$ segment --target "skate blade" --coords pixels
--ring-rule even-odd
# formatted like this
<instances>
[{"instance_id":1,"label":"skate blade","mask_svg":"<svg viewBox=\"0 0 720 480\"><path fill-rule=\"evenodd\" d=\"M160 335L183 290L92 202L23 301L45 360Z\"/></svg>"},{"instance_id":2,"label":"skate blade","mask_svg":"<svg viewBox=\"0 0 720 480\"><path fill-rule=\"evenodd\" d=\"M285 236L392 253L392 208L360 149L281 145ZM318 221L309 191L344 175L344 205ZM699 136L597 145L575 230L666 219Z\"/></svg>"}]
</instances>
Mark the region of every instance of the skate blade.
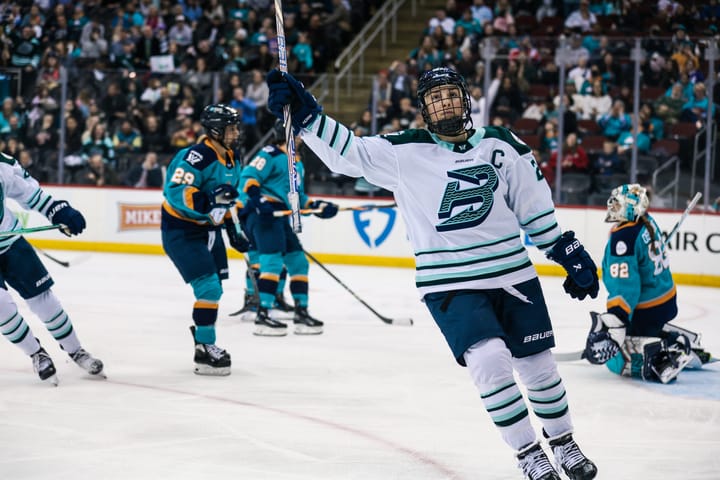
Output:
<instances>
[{"instance_id":1,"label":"skate blade","mask_svg":"<svg viewBox=\"0 0 720 480\"><path fill-rule=\"evenodd\" d=\"M252 333L257 336L287 336L287 328L275 328L264 326L256 326L255 331Z\"/></svg>"},{"instance_id":2,"label":"skate blade","mask_svg":"<svg viewBox=\"0 0 720 480\"><path fill-rule=\"evenodd\" d=\"M298 335L318 335L323 333L323 326L310 326L302 324L297 324L299 325L295 325L294 333Z\"/></svg>"},{"instance_id":3,"label":"skate blade","mask_svg":"<svg viewBox=\"0 0 720 480\"><path fill-rule=\"evenodd\" d=\"M41 381L46 382L51 385L57 387L59 383L59 379L58 379L57 375L54 374L43 380Z\"/></svg>"},{"instance_id":4,"label":"skate blade","mask_svg":"<svg viewBox=\"0 0 720 480\"><path fill-rule=\"evenodd\" d=\"M231 366L223 367L213 367L206 365L202 365L196 364L194 369L194 373L198 375L217 376L227 376L231 374Z\"/></svg>"},{"instance_id":5,"label":"skate blade","mask_svg":"<svg viewBox=\"0 0 720 480\"><path fill-rule=\"evenodd\" d=\"M238 315L240 321L244 323L247 323L254 322L257 316L257 313L253 311L245 311L247 312L243 312Z\"/></svg>"}]
</instances>

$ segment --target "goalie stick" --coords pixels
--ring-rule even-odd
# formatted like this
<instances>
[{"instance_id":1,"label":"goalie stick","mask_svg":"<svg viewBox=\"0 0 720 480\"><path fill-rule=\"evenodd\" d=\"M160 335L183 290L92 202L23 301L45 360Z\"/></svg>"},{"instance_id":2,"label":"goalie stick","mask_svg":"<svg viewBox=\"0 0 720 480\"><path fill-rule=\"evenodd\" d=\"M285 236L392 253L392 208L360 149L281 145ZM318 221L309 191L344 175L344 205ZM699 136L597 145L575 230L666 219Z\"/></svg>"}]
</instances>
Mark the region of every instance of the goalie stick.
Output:
<instances>
[{"instance_id":1,"label":"goalie stick","mask_svg":"<svg viewBox=\"0 0 720 480\"><path fill-rule=\"evenodd\" d=\"M676 223L672 229L665 238L664 244L667 244L668 240L672 238L679 229L682 224L689 215L703 195L698 191L690 202L678 221Z\"/></svg>"},{"instance_id":2,"label":"goalie stick","mask_svg":"<svg viewBox=\"0 0 720 480\"><path fill-rule=\"evenodd\" d=\"M316 264L347 291L357 300L367 308L376 316L386 324L407 326L411 326L415 323L412 318L399 318L393 319L382 315L375 310L346 285L324 265L310 253L305 250L303 250L306 256L312 260Z\"/></svg>"}]
</instances>

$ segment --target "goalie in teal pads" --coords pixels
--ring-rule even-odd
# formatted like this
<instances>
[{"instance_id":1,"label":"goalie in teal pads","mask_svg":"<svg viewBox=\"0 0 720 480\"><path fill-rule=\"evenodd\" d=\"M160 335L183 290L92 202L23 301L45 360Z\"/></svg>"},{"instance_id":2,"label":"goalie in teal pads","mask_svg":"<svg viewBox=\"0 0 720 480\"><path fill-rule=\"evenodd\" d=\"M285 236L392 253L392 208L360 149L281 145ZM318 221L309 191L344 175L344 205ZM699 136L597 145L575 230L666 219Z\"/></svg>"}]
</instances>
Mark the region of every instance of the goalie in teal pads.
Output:
<instances>
[{"instance_id":1,"label":"goalie in teal pads","mask_svg":"<svg viewBox=\"0 0 720 480\"><path fill-rule=\"evenodd\" d=\"M670 270L668 252L663 240L661 230L653 218L647 211L649 200L646 189L638 184L627 184L614 188L608 200L606 222L614 223L606 246L602 264L602 279L608 292L607 313L591 313L592 325L583 356L593 364L604 364L615 373L665 383L675 380L684 368L699 367L710 360L710 354L704 351L700 344L700 335L669 323L678 313L675 284Z\"/></svg>"},{"instance_id":2,"label":"goalie in teal pads","mask_svg":"<svg viewBox=\"0 0 720 480\"><path fill-rule=\"evenodd\" d=\"M234 150L240 137L238 112L226 105L214 104L206 107L201 114L200 121L206 132L195 145L180 150L171 161L163 193L165 198L162 208L161 224L163 248L180 273L184 281L192 287L195 300L192 311L195 373L206 375L230 375L231 355L215 345L216 339L215 327L219 301L223 292L221 282L229 277L227 255L221 232L224 227L231 246L242 253L248 250L248 242L233 223L230 208L238 208L237 198L241 164L234 156Z\"/></svg>"}]
</instances>

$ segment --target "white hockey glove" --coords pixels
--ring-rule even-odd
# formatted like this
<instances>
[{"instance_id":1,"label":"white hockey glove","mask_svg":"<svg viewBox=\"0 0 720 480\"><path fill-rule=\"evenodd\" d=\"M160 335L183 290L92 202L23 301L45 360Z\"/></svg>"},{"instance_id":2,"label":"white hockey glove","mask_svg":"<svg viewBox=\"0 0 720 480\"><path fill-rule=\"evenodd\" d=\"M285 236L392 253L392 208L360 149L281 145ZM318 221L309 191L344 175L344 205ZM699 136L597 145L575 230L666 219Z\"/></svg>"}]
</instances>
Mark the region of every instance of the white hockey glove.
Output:
<instances>
[{"instance_id":1,"label":"white hockey glove","mask_svg":"<svg viewBox=\"0 0 720 480\"><path fill-rule=\"evenodd\" d=\"M618 353L625 340L626 332L625 324L615 315L611 313L604 313L590 312L592 323L591 329L586 340L586 347L583 353L583 357L593 364L603 364L607 362Z\"/></svg>"}]
</instances>

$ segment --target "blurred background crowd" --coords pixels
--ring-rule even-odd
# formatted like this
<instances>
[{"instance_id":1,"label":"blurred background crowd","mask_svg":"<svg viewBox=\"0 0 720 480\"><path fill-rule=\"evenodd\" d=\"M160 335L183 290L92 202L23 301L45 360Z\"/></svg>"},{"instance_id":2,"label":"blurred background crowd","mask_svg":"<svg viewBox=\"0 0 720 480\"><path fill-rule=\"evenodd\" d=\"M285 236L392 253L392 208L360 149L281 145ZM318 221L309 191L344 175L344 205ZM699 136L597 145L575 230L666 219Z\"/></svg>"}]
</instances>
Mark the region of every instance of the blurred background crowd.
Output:
<instances>
[{"instance_id":1,"label":"blurred background crowd","mask_svg":"<svg viewBox=\"0 0 720 480\"><path fill-rule=\"evenodd\" d=\"M682 171L693 171L708 134L714 135L720 96L715 60L720 12L719 1L553 0L420 0L414 44L403 57L386 59L386 67L374 72L375 90L363 104L361 114L348 122L359 136L423 126L416 103L417 74L437 66L452 66L466 77L471 92L474 126L490 123L509 127L533 148L551 187L560 162L565 184L577 189L563 199L569 203L604 203L608 187L628 180L631 152L637 152L637 180L650 185L659 166L674 156ZM0 1L0 100L0 150L17 158L41 182L142 187L160 187L165 166L176 150L195 142L202 130L197 119L204 106L213 102L225 102L241 111L244 136L239 155L251 154L275 121L266 109L267 91L263 76L277 63L274 3L268 0L145 0L109 1ZM320 74L334 73L334 62L382 6L383 0L284 0L283 5L290 71L310 86ZM307 165L309 193L383 194L360 181L333 176L300 145L299 149ZM712 150L713 175L718 151Z\"/></svg>"}]
</instances>

